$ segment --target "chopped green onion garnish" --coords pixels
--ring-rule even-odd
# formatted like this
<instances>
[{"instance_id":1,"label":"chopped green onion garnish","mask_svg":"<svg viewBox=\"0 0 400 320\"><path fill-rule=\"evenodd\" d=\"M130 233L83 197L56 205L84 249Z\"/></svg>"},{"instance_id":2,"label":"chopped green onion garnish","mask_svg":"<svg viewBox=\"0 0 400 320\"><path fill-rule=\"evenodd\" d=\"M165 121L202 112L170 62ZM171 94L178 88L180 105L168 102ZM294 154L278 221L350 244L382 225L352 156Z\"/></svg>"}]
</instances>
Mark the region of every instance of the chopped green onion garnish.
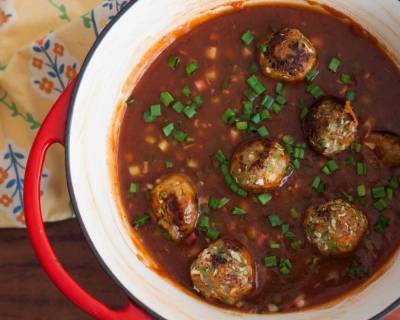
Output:
<instances>
[{"instance_id":1,"label":"chopped green onion garnish","mask_svg":"<svg viewBox=\"0 0 400 320\"><path fill-rule=\"evenodd\" d=\"M275 91L277 94L282 94L284 87L282 83L280 82L279 82L276 84Z\"/></svg>"},{"instance_id":2,"label":"chopped green onion garnish","mask_svg":"<svg viewBox=\"0 0 400 320\"><path fill-rule=\"evenodd\" d=\"M265 137L269 135L269 133L268 129L264 126L261 127L257 129L258 134L262 137Z\"/></svg>"},{"instance_id":3,"label":"chopped green onion garnish","mask_svg":"<svg viewBox=\"0 0 400 320\"><path fill-rule=\"evenodd\" d=\"M200 217L199 221L198 228L200 231L207 232L210 226L209 221L209 217L206 215L202 214Z\"/></svg>"},{"instance_id":4,"label":"chopped green onion garnish","mask_svg":"<svg viewBox=\"0 0 400 320\"><path fill-rule=\"evenodd\" d=\"M197 112L196 113L196 108L193 106L188 106L184 108L183 113L190 119L191 119L195 116Z\"/></svg>"},{"instance_id":5,"label":"chopped green onion garnish","mask_svg":"<svg viewBox=\"0 0 400 320\"><path fill-rule=\"evenodd\" d=\"M270 241L270 248L273 249L278 249L280 248L280 244L276 242Z\"/></svg>"},{"instance_id":6,"label":"chopped green onion garnish","mask_svg":"<svg viewBox=\"0 0 400 320\"><path fill-rule=\"evenodd\" d=\"M275 256L268 256L264 258L264 263L265 267L269 268L276 267L278 264L277 257Z\"/></svg>"},{"instance_id":7,"label":"chopped green onion garnish","mask_svg":"<svg viewBox=\"0 0 400 320\"><path fill-rule=\"evenodd\" d=\"M387 189L386 187L386 195L388 199L393 199L394 195L394 190L392 188L388 187Z\"/></svg>"},{"instance_id":8,"label":"chopped green onion garnish","mask_svg":"<svg viewBox=\"0 0 400 320\"><path fill-rule=\"evenodd\" d=\"M255 75L253 75L247 79L247 82L251 89L258 95L259 95L266 91L266 90L265 86L261 83Z\"/></svg>"},{"instance_id":9,"label":"chopped green onion garnish","mask_svg":"<svg viewBox=\"0 0 400 320\"><path fill-rule=\"evenodd\" d=\"M174 139L180 142L184 142L188 139L188 135L184 132L179 130L173 130L173 135Z\"/></svg>"},{"instance_id":10,"label":"chopped green onion garnish","mask_svg":"<svg viewBox=\"0 0 400 320\"><path fill-rule=\"evenodd\" d=\"M174 100L173 96L167 91L163 91L165 92L161 92L160 96L160 100L167 108Z\"/></svg>"},{"instance_id":11,"label":"chopped green onion garnish","mask_svg":"<svg viewBox=\"0 0 400 320\"><path fill-rule=\"evenodd\" d=\"M325 93L320 88L320 87L314 84L310 84L307 88L307 92L314 96L314 98L318 99L319 98L325 95Z\"/></svg>"},{"instance_id":12,"label":"chopped green onion garnish","mask_svg":"<svg viewBox=\"0 0 400 320\"><path fill-rule=\"evenodd\" d=\"M389 182L389 187L395 190L397 190L399 187L399 181L397 177L392 177Z\"/></svg>"},{"instance_id":13,"label":"chopped green onion garnish","mask_svg":"<svg viewBox=\"0 0 400 320\"><path fill-rule=\"evenodd\" d=\"M356 161L353 156L350 156L348 160L346 162L348 166L354 166L356 163Z\"/></svg>"},{"instance_id":14,"label":"chopped green onion garnish","mask_svg":"<svg viewBox=\"0 0 400 320\"><path fill-rule=\"evenodd\" d=\"M198 61L193 60L188 64L186 66L186 74L189 76L193 75L199 68L199 66L197 62Z\"/></svg>"},{"instance_id":15,"label":"chopped green onion garnish","mask_svg":"<svg viewBox=\"0 0 400 320\"><path fill-rule=\"evenodd\" d=\"M366 186L363 184L359 185L357 187L357 195L360 197L365 197L367 195Z\"/></svg>"},{"instance_id":16,"label":"chopped green onion garnish","mask_svg":"<svg viewBox=\"0 0 400 320\"><path fill-rule=\"evenodd\" d=\"M220 232L214 229L210 228L207 230L207 234L206 234L209 239L213 240L217 240L219 238L220 234Z\"/></svg>"},{"instance_id":17,"label":"chopped green onion garnish","mask_svg":"<svg viewBox=\"0 0 400 320\"><path fill-rule=\"evenodd\" d=\"M349 202L353 202L354 198L353 200L353 196L348 193L344 191L341 192L341 193L345 199Z\"/></svg>"},{"instance_id":18,"label":"chopped green onion garnish","mask_svg":"<svg viewBox=\"0 0 400 320\"><path fill-rule=\"evenodd\" d=\"M194 102L199 106L203 104L203 99L201 95L196 95L194 98Z\"/></svg>"},{"instance_id":19,"label":"chopped green onion garnish","mask_svg":"<svg viewBox=\"0 0 400 320\"><path fill-rule=\"evenodd\" d=\"M327 175L330 175L336 171L337 171L339 167L336 161L334 160L330 160L325 163L326 164L322 167L322 171Z\"/></svg>"},{"instance_id":20,"label":"chopped green onion garnish","mask_svg":"<svg viewBox=\"0 0 400 320\"><path fill-rule=\"evenodd\" d=\"M240 121L236 122L236 129L241 130L247 130L248 126L248 125L247 121Z\"/></svg>"},{"instance_id":21,"label":"chopped green onion garnish","mask_svg":"<svg viewBox=\"0 0 400 320\"><path fill-rule=\"evenodd\" d=\"M168 66L173 70L175 70L177 67L180 61L180 57L175 55L171 55L170 57L169 55L168 62Z\"/></svg>"},{"instance_id":22,"label":"chopped green onion garnish","mask_svg":"<svg viewBox=\"0 0 400 320\"><path fill-rule=\"evenodd\" d=\"M342 73L340 77L340 81L344 84L346 85L350 85L352 83L352 79L350 75L348 74Z\"/></svg>"},{"instance_id":23,"label":"chopped green onion garnish","mask_svg":"<svg viewBox=\"0 0 400 320\"><path fill-rule=\"evenodd\" d=\"M296 239L297 240L292 241L290 245L291 245L292 249L296 250L301 249L301 248L303 244L304 243L300 240Z\"/></svg>"},{"instance_id":24,"label":"chopped green onion garnish","mask_svg":"<svg viewBox=\"0 0 400 320\"><path fill-rule=\"evenodd\" d=\"M144 121L147 122L153 122L155 119L151 114L150 110L146 110L143 115Z\"/></svg>"},{"instance_id":25,"label":"chopped green onion garnish","mask_svg":"<svg viewBox=\"0 0 400 320\"><path fill-rule=\"evenodd\" d=\"M174 166L173 162L169 160L166 160L165 163L165 167L169 169L173 168Z\"/></svg>"},{"instance_id":26,"label":"chopped green onion garnish","mask_svg":"<svg viewBox=\"0 0 400 320\"><path fill-rule=\"evenodd\" d=\"M351 102L355 100L356 98L356 92L354 91L347 91L346 94L346 100L350 101Z\"/></svg>"},{"instance_id":27,"label":"chopped green onion garnish","mask_svg":"<svg viewBox=\"0 0 400 320\"><path fill-rule=\"evenodd\" d=\"M253 101L258 97L257 93L255 93L252 89L248 89L244 91L244 94L247 99L252 102Z\"/></svg>"},{"instance_id":28,"label":"chopped green onion garnish","mask_svg":"<svg viewBox=\"0 0 400 320\"><path fill-rule=\"evenodd\" d=\"M306 75L306 79L308 82L312 82L317 77L319 73L319 70L314 68L310 70Z\"/></svg>"},{"instance_id":29,"label":"chopped green onion garnish","mask_svg":"<svg viewBox=\"0 0 400 320\"><path fill-rule=\"evenodd\" d=\"M276 102L281 105L284 105L286 102L287 101L285 97L281 95L278 95L275 99Z\"/></svg>"},{"instance_id":30,"label":"chopped green onion garnish","mask_svg":"<svg viewBox=\"0 0 400 320\"><path fill-rule=\"evenodd\" d=\"M289 135L284 135L286 136L283 136L282 140L285 144L292 145L294 143L294 139L293 137Z\"/></svg>"},{"instance_id":31,"label":"chopped green onion garnish","mask_svg":"<svg viewBox=\"0 0 400 320\"><path fill-rule=\"evenodd\" d=\"M235 120L235 111L233 109L229 108L227 108L224 112L222 116L222 120L226 123L228 124L232 124Z\"/></svg>"},{"instance_id":32,"label":"chopped green onion garnish","mask_svg":"<svg viewBox=\"0 0 400 320\"><path fill-rule=\"evenodd\" d=\"M359 176L365 176L367 174L367 170L366 163L357 162L356 167L356 171Z\"/></svg>"},{"instance_id":33,"label":"chopped green onion garnish","mask_svg":"<svg viewBox=\"0 0 400 320\"><path fill-rule=\"evenodd\" d=\"M382 211L388 208L388 206L385 200L381 198L382 199L380 199L373 204L374 208L378 211Z\"/></svg>"},{"instance_id":34,"label":"chopped green onion garnish","mask_svg":"<svg viewBox=\"0 0 400 320\"><path fill-rule=\"evenodd\" d=\"M232 214L235 215L237 215L241 217L242 219L246 214L246 210L243 209L239 207L234 207L232 210Z\"/></svg>"},{"instance_id":35,"label":"chopped green onion garnish","mask_svg":"<svg viewBox=\"0 0 400 320\"><path fill-rule=\"evenodd\" d=\"M325 184L321 181L320 177L316 176L318 177L315 177L312 183L312 189L315 191L320 192L324 192L325 190Z\"/></svg>"},{"instance_id":36,"label":"chopped green onion garnish","mask_svg":"<svg viewBox=\"0 0 400 320\"><path fill-rule=\"evenodd\" d=\"M362 145L358 143L355 142L351 144L351 151L358 153L361 151Z\"/></svg>"},{"instance_id":37,"label":"chopped green onion garnish","mask_svg":"<svg viewBox=\"0 0 400 320\"><path fill-rule=\"evenodd\" d=\"M184 96L189 97L191 94L191 89L186 85L183 87L182 87L181 91Z\"/></svg>"},{"instance_id":38,"label":"chopped green onion garnish","mask_svg":"<svg viewBox=\"0 0 400 320\"><path fill-rule=\"evenodd\" d=\"M304 149L300 147L296 147L294 150L293 157L296 159L304 159L305 153Z\"/></svg>"},{"instance_id":39,"label":"chopped green onion garnish","mask_svg":"<svg viewBox=\"0 0 400 320\"><path fill-rule=\"evenodd\" d=\"M255 113L251 119L251 121L255 124L259 124L261 121L261 117L260 113L256 113L256 115Z\"/></svg>"},{"instance_id":40,"label":"chopped green onion garnish","mask_svg":"<svg viewBox=\"0 0 400 320\"><path fill-rule=\"evenodd\" d=\"M268 193L264 193L257 196L259 202L263 205L264 205L271 201L272 199L272 195Z\"/></svg>"},{"instance_id":41,"label":"chopped green onion garnish","mask_svg":"<svg viewBox=\"0 0 400 320\"><path fill-rule=\"evenodd\" d=\"M282 274L288 274L290 271L292 267L292 265L289 259L285 259L281 258L279 262L279 269Z\"/></svg>"},{"instance_id":42,"label":"chopped green onion garnish","mask_svg":"<svg viewBox=\"0 0 400 320\"><path fill-rule=\"evenodd\" d=\"M341 62L338 58L334 57L335 58L332 58L328 66L328 69L332 71L333 72L337 72L338 69L341 63Z\"/></svg>"},{"instance_id":43,"label":"chopped green onion garnish","mask_svg":"<svg viewBox=\"0 0 400 320\"><path fill-rule=\"evenodd\" d=\"M282 225L282 221L280 217L280 216L273 214L268 216L268 219L272 227L274 227Z\"/></svg>"},{"instance_id":44,"label":"chopped green onion garnish","mask_svg":"<svg viewBox=\"0 0 400 320\"><path fill-rule=\"evenodd\" d=\"M132 193L136 193L138 190L138 185L135 183L131 183L129 188L129 192Z\"/></svg>"},{"instance_id":45,"label":"chopped green onion garnish","mask_svg":"<svg viewBox=\"0 0 400 320\"><path fill-rule=\"evenodd\" d=\"M253 112L253 107L252 102L248 101L244 101L243 104L243 114L247 120L248 119L249 119L251 115Z\"/></svg>"},{"instance_id":46,"label":"chopped green onion garnish","mask_svg":"<svg viewBox=\"0 0 400 320\"><path fill-rule=\"evenodd\" d=\"M301 166L300 161L299 159L293 159L292 161L292 165L293 165L295 169L300 169Z\"/></svg>"},{"instance_id":47,"label":"chopped green onion garnish","mask_svg":"<svg viewBox=\"0 0 400 320\"><path fill-rule=\"evenodd\" d=\"M263 43L262 43L258 45L258 47L262 53L267 53L269 48L267 44Z\"/></svg>"},{"instance_id":48,"label":"chopped green onion garnish","mask_svg":"<svg viewBox=\"0 0 400 320\"><path fill-rule=\"evenodd\" d=\"M135 227L139 227L144 225L150 222L150 216L147 214L146 214L141 217L136 218L133 223L133 224Z\"/></svg>"},{"instance_id":49,"label":"chopped green onion garnish","mask_svg":"<svg viewBox=\"0 0 400 320\"><path fill-rule=\"evenodd\" d=\"M300 114L300 118L301 120L305 119L309 112L310 111L308 107L303 107L301 110Z\"/></svg>"},{"instance_id":50,"label":"chopped green onion garnish","mask_svg":"<svg viewBox=\"0 0 400 320\"><path fill-rule=\"evenodd\" d=\"M174 122L173 124L172 122L168 124L162 129L165 136L167 136L167 137L171 135L171 134L174 130Z\"/></svg>"},{"instance_id":51,"label":"chopped green onion garnish","mask_svg":"<svg viewBox=\"0 0 400 320\"><path fill-rule=\"evenodd\" d=\"M155 104L157 105L152 105L150 108L150 113L152 117L156 117L161 116L161 105L159 104Z\"/></svg>"},{"instance_id":52,"label":"chopped green onion garnish","mask_svg":"<svg viewBox=\"0 0 400 320\"><path fill-rule=\"evenodd\" d=\"M378 219L377 223L374 224L374 230L378 233L383 235L385 231L390 224L390 221L386 216L380 215Z\"/></svg>"},{"instance_id":53,"label":"chopped green onion garnish","mask_svg":"<svg viewBox=\"0 0 400 320\"><path fill-rule=\"evenodd\" d=\"M269 111L267 110L263 110L261 113L261 120L267 120L271 119L271 116Z\"/></svg>"},{"instance_id":54,"label":"chopped green onion garnish","mask_svg":"<svg viewBox=\"0 0 400 320\"><path fill-rule=\"evenodd\" d=\"M272 106L274 102L274 98L268 95L265 95L261 103L265 108L270 109Z\"/></svg>"},{"instance_id":55,"label":"chopped green onion garnish","mask_svg":"<svg viewBox=\"0 0 400 320\"><path fill-rule=\"evenodd\" d=\"M184 106L181 102L177 101L172 105L172 107L176 112L181 113L183 111L184 107Z\"/></svg>"},{"instance_id":56,"label":"chopped green onion garnish","mask_svg":"<svg viewBox=\"0 0 400 320\"><path fill-rule=\"evenodd\" d=\"M375 199L386 198L386 192L385 187L381 186L376 187L372 188L372 197Z\"/></svg>"},{"instance_id":57,"label":"chopped green onion garnish","mask_svg":"<svg viewBox=\"0 0 400 320\"><path fill-rule=\"evenodd\" d=\"M251 31L248 31L244 33L241 38L242 42L247 46L251 44L254 39L254 36Z\"/></svg>"},{"instance_id":58,"label":"chopped green onion garnish","mask_svg":"<svg viewBox=\"0 0 400 320\"><path fill-rule=\"evenodd\" d=\"M210 197L208 204L210 208L215 209L220 209L224 207L230 200L230 199L225 197L221 198Z\"/></svg>"},{"instance_id":59,"label":"chopped green onion garnish","mask_svg":"<svg viewBox=\"0 0 400 320\"><path fill-rule=\"evenodd\" d=\"M276 103L274 103L272 107L272 109L275 113L279 113L281 111L282 107L280 104Z\"/></svg>"},{"instance_id":60,"label":"chopped green onion garnish","mask_svg":"<svg viewBox=\"0 0 400 320\"><path fill-rule=\"evenodd\" d=\"M291 210L290 208L290 214L293 219L297 219L300 215L298 211L296 209L292 208Z\"/></svg>"}]
</instances>

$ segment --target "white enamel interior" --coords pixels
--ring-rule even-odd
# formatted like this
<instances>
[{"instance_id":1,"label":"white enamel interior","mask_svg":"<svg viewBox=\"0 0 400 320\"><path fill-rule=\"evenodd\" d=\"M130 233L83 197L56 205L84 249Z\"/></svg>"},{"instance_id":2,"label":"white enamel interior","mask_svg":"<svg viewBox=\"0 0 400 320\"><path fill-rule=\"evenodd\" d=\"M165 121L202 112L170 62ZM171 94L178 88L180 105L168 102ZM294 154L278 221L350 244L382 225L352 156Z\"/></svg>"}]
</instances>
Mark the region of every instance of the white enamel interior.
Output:
<instances>
[{"instance_id":1,"label":"white enamel interior","mask_svg":"<svg viewBox=\"0 0 400 320\"><path fill-rule=\"evenodd\" d=\"M329 307L290 314L272 315L245 315L213 307L187 294L150 270L136 257L137 249L133 244L121 220L112 188L113 184L108 165L110 129L117 103L123 97L121 91L130 73L141 61L144 54L165 35L184 23L220 4L230 2L225 0L139 0L121 17L104 38L93 55L83 75L73 108L68 146L71 182L82 221L93 245L103 261L111 272L128 291L147 306L163 317L171 320L188 319L283 319L287 320L302 319L368 319L386 308L400 296L400 287L397 283L400 276L400 260L397 255L394 263L386 273L361 292ZM396 0L328 0L319 2L327 4L352 17L382 41L396 57L400 60L400 3ZM281 2L304 3L300 0L290 0ZM266 1L243 1L253 3Z\"/></svg>"}]
</instances>

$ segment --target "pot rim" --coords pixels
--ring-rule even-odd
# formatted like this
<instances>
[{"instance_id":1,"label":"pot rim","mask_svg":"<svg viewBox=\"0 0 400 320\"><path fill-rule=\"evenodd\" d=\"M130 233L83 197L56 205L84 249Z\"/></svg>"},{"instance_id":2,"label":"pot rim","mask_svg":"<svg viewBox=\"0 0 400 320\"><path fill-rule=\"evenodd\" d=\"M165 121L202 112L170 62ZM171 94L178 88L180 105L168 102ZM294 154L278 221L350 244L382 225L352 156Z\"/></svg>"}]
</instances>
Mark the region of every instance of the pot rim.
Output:
<instances>
[{"instance_id":1,"label":"pot rim","mask_svg":"<svg viewBox=\"0 0 400 320\"><path fill-rule=\"evenodd\" d=\"M72 182L70 163L70 154L71 136L72 116L74 111L75 101L83 78L86 70L91 61L94 54L102 41L112 28L120 19L125 13L134 7L134 5L143 0L131 0L121 11L117 13L113 19L108 23L98 36L88 52L83 62L76 79L76 83L73 89L68 110L67 120L65 132L65 160L67 187L68 191L74 211L85 238L96 258L102 268L118 287L120 287L137 306L143 309L156 319L167 320L167 319L158 314L156 311L149 307L140 300L129 290L122 283L114 274L108 266L96 248L86 228L81 216L77 202ZM368 320L380 320L400 306L400 297L399 297L387 307L377 314ZM284 4L286 0L279 0ZM340 9L334 9L340 12Z\"/></svg>"}]
</instances>

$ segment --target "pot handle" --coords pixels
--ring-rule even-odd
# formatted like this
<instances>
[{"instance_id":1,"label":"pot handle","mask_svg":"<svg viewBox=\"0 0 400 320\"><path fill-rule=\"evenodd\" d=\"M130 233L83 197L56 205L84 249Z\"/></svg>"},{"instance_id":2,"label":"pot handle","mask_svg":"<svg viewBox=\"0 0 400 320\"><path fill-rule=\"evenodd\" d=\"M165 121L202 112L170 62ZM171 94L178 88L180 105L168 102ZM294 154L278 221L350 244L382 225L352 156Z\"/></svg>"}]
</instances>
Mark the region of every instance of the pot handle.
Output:
<instances>
[{"instance_id":1,"label":"pot handle","mask_svg":"<svg viewBox=\"0 0 400 320\"><path fill-rule=\"evenodd\" d=\"M74 281L60 264L50 244L45 231L41 213L40 198L40 183L45 156L48 149L52 144L57 143L64 145L64 136L67 119L69 104L75 81L73 81L60 96L43 123L36 137L31 149L27 164L25 176L24 203L26 221L27 227L32 244L37 256L46 272L52 281L63 294L77 306L85 312L98 319L111 320L118 319L147 320L152 318L129 300L128 304L122 310L112 310L90 295Z\"/></svg>"}]
</instances>

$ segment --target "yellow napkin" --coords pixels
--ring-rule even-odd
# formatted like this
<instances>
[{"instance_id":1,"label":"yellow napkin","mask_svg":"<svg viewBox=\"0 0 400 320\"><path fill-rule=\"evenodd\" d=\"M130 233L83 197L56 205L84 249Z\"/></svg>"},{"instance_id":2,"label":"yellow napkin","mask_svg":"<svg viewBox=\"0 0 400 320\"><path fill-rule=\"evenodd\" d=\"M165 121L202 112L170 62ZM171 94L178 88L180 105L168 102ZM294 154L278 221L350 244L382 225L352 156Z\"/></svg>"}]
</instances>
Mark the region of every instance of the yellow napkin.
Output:
<instances>
[{"instance_id":1,"label":"yellow napkin","mask_svg":"<svg viewBox=\"0 0 400 320\"><path fill-rule=\"evenodd\" d=\"M41 123L58 96L78 72L83 60L94 41L104 27L130 0L13 0L0 0L0 227L24 227L23 192L23 180L26 162L30 147ZM66 185L64 167L64 151L60 146L56 146L48 153L42 179L42 208L45 221L56 221L68 218L73 216Z\"/></svg>"}]
</instances>

